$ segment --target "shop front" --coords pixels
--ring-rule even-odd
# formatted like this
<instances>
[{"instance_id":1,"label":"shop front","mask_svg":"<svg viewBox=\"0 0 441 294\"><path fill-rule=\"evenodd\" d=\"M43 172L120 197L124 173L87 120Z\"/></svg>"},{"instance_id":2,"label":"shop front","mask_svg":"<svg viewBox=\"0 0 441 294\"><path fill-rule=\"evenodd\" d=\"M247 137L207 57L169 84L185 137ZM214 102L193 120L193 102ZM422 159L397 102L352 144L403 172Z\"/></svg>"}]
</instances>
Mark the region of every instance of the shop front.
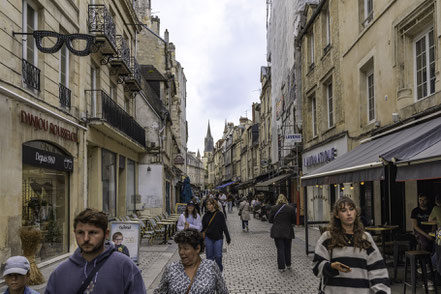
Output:
<instances>
[{"instance_id":1,"label":"shop front","mask_svg":"<svg viewBox=\"0 0 441 294\"><path fill-rule=\"evenodd\" d=\"M16 95L12 97L0 96L0 101L3 105L0 115L0 123L2 127L0 133L0 160L2 168L0 172L0 262L4 262L9 256L22 254L22 242L20 238L20 229L25 227L41 231L42 235L41 245L36 254L36 263L56 258L68 253L73 249L74 241L72 230L73 211L78 211L84 207L83 196L84 192L83 177L84 147L83 142L84 134L87 129L70 119L56 113L45 107L31 103L24 97Z\"/></svg>"}]
</instances>

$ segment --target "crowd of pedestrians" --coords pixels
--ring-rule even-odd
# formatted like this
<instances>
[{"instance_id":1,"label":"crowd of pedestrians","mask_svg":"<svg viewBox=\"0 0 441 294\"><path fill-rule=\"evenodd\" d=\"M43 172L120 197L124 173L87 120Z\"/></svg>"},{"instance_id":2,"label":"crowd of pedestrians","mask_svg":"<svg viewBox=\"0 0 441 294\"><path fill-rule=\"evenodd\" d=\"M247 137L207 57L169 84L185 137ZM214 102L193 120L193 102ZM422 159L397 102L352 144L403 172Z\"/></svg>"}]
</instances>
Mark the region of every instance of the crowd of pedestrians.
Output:
<instances>
[{"instance_id":1,"label":"crowd of pedestrians","mask_svg":"<svg viewBox=\"0 0 441 294\"><path fill-rule=\"evenodd\" d=\"M200 198L196 197L189 202L177 221L177 232L173 240L178 244L179 261L173 262L166 266L158 287L154 290L154 294L183 293L214 293L227 294L228 290L222 274L223 268L222 255L225 237L227 245L232 242L226 221L227 215L233 213L234 205L240 218L243 232L248 233L250 229L249 224L251 214L272 224L269 237L274 239L277 258L274 263L280 272L291 270L293 264L291 256L292 241L295 237L293 228L296 218L295 210L284 195L280 194L272 207L268 199L220 193L208 193ZM92 209L86 209L75 217L73 227L78 249L53 271L48 281L45 293L85 294L98 293L138 294L147 293L140 271L135 263L131 260L129 251L122 243L124 236L120 233L113 233L111 242L107 241L109 236L108 219L105 213ZM312 272L321 279L319 293L391 293L388 274L383 258L370 234L364 231L358 208L350 198L342 197L335 203L329 228L322 235L316 245ZM5 294L36 294L37 292L26 286L30 271L29 261L25 257L16 256L8 259L4 268L3 276L8 286ZM206 259L200 258L205 249Z\"/></svg>"}]
</instances>

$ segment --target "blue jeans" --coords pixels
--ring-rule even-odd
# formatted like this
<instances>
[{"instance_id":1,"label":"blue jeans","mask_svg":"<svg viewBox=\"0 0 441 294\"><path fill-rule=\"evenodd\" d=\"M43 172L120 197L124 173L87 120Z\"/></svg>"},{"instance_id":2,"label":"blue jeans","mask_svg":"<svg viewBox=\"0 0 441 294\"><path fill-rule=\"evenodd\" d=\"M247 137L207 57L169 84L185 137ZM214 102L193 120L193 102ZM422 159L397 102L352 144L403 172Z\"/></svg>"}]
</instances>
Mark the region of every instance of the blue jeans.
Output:
<instances>
[{"instance_id":1,"label":"blue jeans","mask_svg":"<svg viewBox=\"0 0 441 294\"><path fill-rule=\"evenodd\" d=\"M221 272L223 271L222 261L222 257L223 239L215 240L211 239L208 237L206 237L205 240L206 251L206 255L207 259L212 260L214 260L217 264L218 265Z\"/></svg>"},{"instance_id":2,"label":"blue jeans","mask_svg":"<svg viewBox=\"0 0 441 294\"><path fill-rule=\"evenodd\" d=\"M232 213L232 209L233 203L234 202L231 201L227 202L228 210L229 213Z\"/></svg>"}]
</instances>

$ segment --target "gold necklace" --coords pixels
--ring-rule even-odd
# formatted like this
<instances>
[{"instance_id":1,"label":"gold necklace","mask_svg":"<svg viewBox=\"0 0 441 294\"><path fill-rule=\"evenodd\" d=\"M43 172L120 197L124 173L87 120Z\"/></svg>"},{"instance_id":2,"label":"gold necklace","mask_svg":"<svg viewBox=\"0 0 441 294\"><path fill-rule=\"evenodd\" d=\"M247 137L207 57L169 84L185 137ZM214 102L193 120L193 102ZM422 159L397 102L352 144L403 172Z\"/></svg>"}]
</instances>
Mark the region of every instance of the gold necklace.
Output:
<instances>
[{"instance_id":1,"label":"gold necklace","mask_svg":"<svg viewBox=\"0 0 441 294\"><path fill-rule=\"evenodd\" d=\"M346 238L348 245L353 245L353 241L354 235L352 234L346 234L345 238Z\"/></svg>"}]
</instances>

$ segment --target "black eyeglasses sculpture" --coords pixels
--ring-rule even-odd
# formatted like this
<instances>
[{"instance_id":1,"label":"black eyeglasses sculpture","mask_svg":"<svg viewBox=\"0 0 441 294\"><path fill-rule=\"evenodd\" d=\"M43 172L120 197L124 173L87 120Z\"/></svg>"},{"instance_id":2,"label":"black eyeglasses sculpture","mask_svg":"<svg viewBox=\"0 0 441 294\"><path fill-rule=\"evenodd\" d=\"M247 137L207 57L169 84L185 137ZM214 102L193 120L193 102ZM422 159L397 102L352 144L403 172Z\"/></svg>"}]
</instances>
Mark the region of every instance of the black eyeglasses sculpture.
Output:
<instances>
[{"instance_id":1,"label":"black eyeglasses sculpture","mask_svg":"<svg viewBox=\"0 0 441 294\"><path fill-rule=\"evenodd\" d=\"M64 43L72 54L79 56L87 56L92 52L91 48L95 42L95 37L90 35L84 34L62 34L52 31L40 30L36 30L31 33L21 33L13 32L13 35L17 34L26 35L32 35L35 39L36 45L39 51L50 54L55 53L61 49ZM43 46L43 41L46 39L55 40L55 45L47 47ZM75 41L79 41L78 44L81 44L81 48L74 48L73 43Z\"/></svg>"}]
</instances>

